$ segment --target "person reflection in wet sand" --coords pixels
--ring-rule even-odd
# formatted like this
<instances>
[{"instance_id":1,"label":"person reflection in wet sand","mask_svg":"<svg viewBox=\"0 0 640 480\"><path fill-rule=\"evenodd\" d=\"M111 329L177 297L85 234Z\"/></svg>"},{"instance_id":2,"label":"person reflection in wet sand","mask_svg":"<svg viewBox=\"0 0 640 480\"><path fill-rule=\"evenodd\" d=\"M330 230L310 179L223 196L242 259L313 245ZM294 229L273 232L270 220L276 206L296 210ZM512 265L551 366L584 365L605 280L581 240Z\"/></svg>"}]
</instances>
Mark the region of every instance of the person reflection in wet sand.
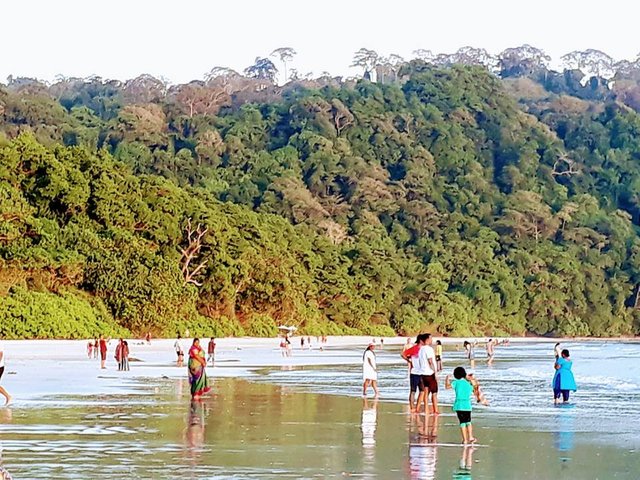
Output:
<instances>
[{"instance_id":1,"label":"person reflection in wet sand","mask_svg":"<svg viewBox=\"0 0 640 480\"><path fill-rule=\"evenodd\" d=\"M468 445L463 448L459 469L453 474L453 480L462 480L460 479L470 480L472 479L471 470L473 463L473 453L475 450L474 446Z\"/></svg>"},{"instance_id":2,"label":"person reflection in wet sand","mask_svg":"<svg viewBox=\"0 0 640 480\"><path fill-rule=\"evenodd\" d=\"M431 480L436 478L437 454L437 447L434 443L436 439L438 426L438 417L431 418L427 415L412 415L409 431L410 436L409 447L409 478L414 479Z\"/></svg>"},{"instance_id":3,"label":"person reflection in wet sand","mask_svg":"<svg viewBox=\"0 0 640 480\"><path fill-rule=\"evenodd\" d=\"M193 448L201 447L204 443L205 425L204 406L202 400L191 400L186 433L186 442L188 447Z\"/></svg>"},{"instance_id":4,"label":"person reflection in wet sand","mask_svg":"<svg viewBox=\"0 0 640 480\"><path fill-rule=\"evenodd\" d=\"M375 435L377 420L377 409L378 399L371 401L367 398L363 398L363 406L361 423L362 439L362 444L366 451L375 447Z\"/></svg>"}]
</instances>

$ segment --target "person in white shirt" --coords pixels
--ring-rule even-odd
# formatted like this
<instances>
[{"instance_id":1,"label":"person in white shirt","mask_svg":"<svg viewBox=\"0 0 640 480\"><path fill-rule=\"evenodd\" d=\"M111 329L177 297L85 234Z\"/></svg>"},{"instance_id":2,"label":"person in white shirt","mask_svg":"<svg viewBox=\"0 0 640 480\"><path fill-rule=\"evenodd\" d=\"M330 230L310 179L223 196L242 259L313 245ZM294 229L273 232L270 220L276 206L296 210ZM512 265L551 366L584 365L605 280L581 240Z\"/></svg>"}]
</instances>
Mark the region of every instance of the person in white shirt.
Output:
<instances>
[{"instance_id":1,"label":"person in white shirt","mask_svg":"<svg viewBox=\"0 0 640 480\"><path fill-rule=\"evenodd\" d=\"M177 364L178 368L183 366L184 356L184 351L181 342L181 335L179 334L178 333L176 341L174 344L174 348L176 352L177 356Z\"/></svg>"},{"instance_id":2,"label":"person in white shirt","mask_svg":"<svg viewBox=\"0 0 640 480\"><path fill-rule=\"evenodd\" d=\"M5 357L4 350L2 342L0 342L0 381L2 377L5 369ZM10 405L12 398L4 388L0 385L0 394L5 397L5 405Z\"/></svg>"},{"instance_id":3,"label":"person in white shirt","mask_svg":"<svg viewBox=\"0 0 640 480\"><path fill-rule=\"evenodd\" d=\"M426 334L419 334L416 339L414 346L405 348L401 354L401 357L409 364L409 384L410 386L409 401L410 412L418 412L420 403L418 401L414 403L415 397L415 392L418 391L420 396L424 390L424 387L422 383L422 377L423 371L420 358L419 353L426 340Z\"/></svg>"},{"instance_id":4,"label":"person in white shirt","mask_svg":"<svg viewBox=\"0 0 640 480\"><path fill-rule=\"evenodd\" d=\"M421 399L424 403L424 410L425 414L429 414L428 403L429 397L431 397L432 408L432 412L435 416L439 414L437 398L438 388L438 383L436 375L437 369L437 364L435 356L435 352L431 345L432 339L430 334L422 334L425 336L424 345L420 348L419 357L419 361L421 368L421 378L424 389L421 393L418 399L418 405L419 407Z\"/></svg>"},{"instance_id":5,"label":"person in white shirt","mask_svg":"<svg viewBox=\"0 0 640 480\"><path fill-rule=\"evenodd\" d=\"M363 396L367 395L368 386L371 385L377 398L379 392L377 386L377 368L375 355L373 351L375 348L375 344L369 344L363 355Z\"/></svg>"}]
</instances>

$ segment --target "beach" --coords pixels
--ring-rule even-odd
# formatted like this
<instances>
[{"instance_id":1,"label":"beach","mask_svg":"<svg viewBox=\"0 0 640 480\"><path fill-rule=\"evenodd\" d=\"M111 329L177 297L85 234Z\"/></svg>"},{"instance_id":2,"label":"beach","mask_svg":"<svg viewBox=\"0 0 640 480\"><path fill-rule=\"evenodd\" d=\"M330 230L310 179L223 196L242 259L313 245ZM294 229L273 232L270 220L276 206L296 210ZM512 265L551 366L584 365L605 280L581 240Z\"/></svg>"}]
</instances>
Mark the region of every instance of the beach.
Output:
<instances>
[{"instance_id":1,"label":"beach","mask_svg":"<svg viewBox=\"0 0 640 480\"><path fill-rule=\"evenodd\" d=\"M437 426L437 441L429 440L419 433L425 428L424 416L408 415L406 403L406 367L398 355L406 338L384 339L384 348L376 350L380 371L381 398L360 398L362 350L372 337L330 337L321 352L314 337L311 349L300 349L299 338L293 337L293 356L282 357L277 339L217 338L216 366L208 370L214 381L214 394L195 404L190 403L185 368L175 367L174 340L129 341L132 359L130 372L118 372L113 357L115 342L110 343L107 370L99 370L99 361L86 358L86 341L4 341L8 368L1 382L16 399L9 408L0 408L0 438L2 465L17 478L275 478L340 478L348 475L369 478L453 478L468 471L475 478L512 478L515 471L522 478L637 478L639 439L632 426L640 407L640 375L635 366L640 355L640 345L616 342L565 342L572 349L579 390L574 396L573 407L553 408L550 391L553 339L511 339L509 346L499 346L494 366L487 366L479 343L475 370L492 404L475 409L473 422L481 445L473 451L469 470L459 468L463 455L456 418L448 406L452 399L450 391L440 392L443 416L430 418L430 427ZM445 373L466 361L460 347L463 339L445 339ZM620 362L626 362L623 376L619 370Z\"/></svg>"}]
</instances>

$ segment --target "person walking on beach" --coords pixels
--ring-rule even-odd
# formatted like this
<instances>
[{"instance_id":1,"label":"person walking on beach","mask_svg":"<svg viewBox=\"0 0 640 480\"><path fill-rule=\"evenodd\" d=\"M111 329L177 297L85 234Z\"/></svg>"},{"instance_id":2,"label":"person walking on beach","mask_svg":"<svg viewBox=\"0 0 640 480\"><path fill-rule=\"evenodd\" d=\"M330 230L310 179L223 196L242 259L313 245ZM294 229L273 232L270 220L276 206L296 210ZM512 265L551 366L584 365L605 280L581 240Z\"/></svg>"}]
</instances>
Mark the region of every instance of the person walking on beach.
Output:
<instances>
[{"instance_id":1,"label":"person walking on beach","mask_svg":"<svg viewBox=\"0 0 640 480\"><path fill-rule=\"evenodd\" d=\"M5 367L5 359L4 348L2 343L0 340L0 381L4 373ZM0 393L5 399L5 405L9 405L12 399L11 395L0 385Z\"/></svg>"},{"instance_id":2,"label":"person walking on beach","mask_svg":"<svg viewBox=\"0 0 640 480\"><path fill-rule=\"evenodd\" d=\"M181 367L183 366L184 358L184 351L182 345L180 332L179 334L178 332L176 340L174 344L174 349L176 353L177 357L177 367Z\"/></svg>"},{"instance_id":3,"label":"person walking on beach","mask_svg":"<svg viewBox=\"0 0 640 480\"><path fill-rule=\"evenodd\" d=\"M554 351L555 359L558 360L561 356L562 349L561 348L560 343L556 343L554 347Z\"/></svg>"},{"instance_id":4,"label":"person walking on beach","mask_svg":"<svg viewBox=\"0 0 640 480\"><path fill-rule=\"evenodd\" d=\"M189 381L191 389L191 395L194 400L198 399L203 395L207 393L211 388L205 371L207 363L204 351L200 345L200 342L198 338L194 338L192 345L189 351L188 369L189 377Z\"/></svg>"},{"instance_id":5,"label":"person walking on beach","mask_svg":"<svg viewBox=\"0 0 640 480\"><path fill-rule=\"evenodd\" d=\"M93 341L91 340L89 340L87 344L87 355L89 359L91 359L93 354Z\"/></svg>"},{"instance_id":6,"label":"person walking on beach","mask_svg":"<svg viewBox=\"0 0 640 480\"><path fill-rule=\"evenodd\" d=\"M305 345L305 339L302 335L300 341L301 346L301 350L303 350Z\"/></svg>"},{"instance_id":7,"label":"person walking on beach","mask_svg":"<svg viewBox=\"0 0 640 480\"><path fill-rule=\"evenodd\" d=\"M435 357L437 366L437 370L438 372L442 371L442 353L443 349L442 344L440 340L436 340L435 351Z\"/></svg>"},{"instance_id":8,"label":"person walking on beach","mask_svg":"<svg viewBox=\"0 0 640 480\"><path fill-rule=\"evenodd\" d=\"M377 373L377 367L375 354L374 352L375 346L372 342L366 348L363 355L363 396L366 396L369 385L371 385L374 391L376 398L379 394L377 383L378 376Z\"/></svg>"},{"instance_id":9,"label":"person walking on beach","mask_svg":"<svg viewBox=\"0 0 640 480\"><path fill-rule=\"evenodd\" d=\"M106 369L107 347L107 340L105 340L104 335L100 334L98 342L101 362L101 369Z\"/></svg>"},{"instance_id":10,"label":"person walking on beach","mask_svg":"<svg viewBox=\"0 0 640 480\"><path fill-rule=\"evenodd\" d=\"M98 358L99 350L99 342L97 338L94 339L93 352L93 358L96 359Z\"/></svg>"},{"instance_id":11,"label":"person walking on beach","mask_svg":"<svg viewBox=\"0 0 640 480\"><path fill-rule=\"evenodd\" d=\"M423 397L425 414L429 414L428 403L430 397L431 399L432 409L431 413L439 416L438 401L437 397L438 393L437 368L437 362L435 356L435 352L432 346L432 336L428 333L424 333L424 345L419 352L422 355L421 364L423 370L422 381L424 386Z\"/></svg>"},{"instance_id":12,"label":"person walking on beach","mask_svg":"<svg viewBox=\"0 0 640 480\"><path fill-rule=\"evenodd\" d=\"M453 388L455 395L455 400L452 409L456 414L460 423L460 427L462 436L463 444L470 444L478 441L473 435L471 419L472 406L471 399L473 392L473 386L467 379L466 370L462 367L456 367L453 373L454 378L453 382L448 374L445 379L445 387L449 389Z\"/></svg>"},{"instance_id":13,"label":"person walking on beach","mask_svg":"<svg viewBox=\"0 0 640 480\"><path fill-rule=\"evenodd\" d=\"M474 368L475 362L475 356L473 346L469 341L465 341L463 345L466 353L467 358L470 362L472 368Z\"/></svg>"},{"instance_id":14,"label":"person walking on beach","mask_svg":"<svg viewBox=\"0 0 640 480\"><path fill-rule=\"evenodd\" d=\"M400 356L408 363L409 371L409 383L410 387L409 398L409 405L411 414L419 410L420 402L423 396L424 386L422 382L423 369L421 363L421 358L419 354L421 349L424 345L425 341L425 334L419 334L416 339L414 346L403 350ZM419 391L417 401L415 401L415 392Z\"/></svg>"},{"instance_id":15,"label":"person walking on beach","mask_svg":"<svg viewBox=\"0 0 640 480\"><path fill-rule=\"evenodd\" d=\"M211 337L209 342L208 343L208 347L207 351L208 355L208 359L207 359L211 364L211 366L214 366L215 355L215 351L216 345L214 337Z\"/></svg>"},{"instance_id":16,"label":"person walking on beach","mask_svg":"<svg viewBox=\"0 0 640 480\"><path fill-rule=\"evenodd\" d=\"M555 371L552 384L554 395L554 404L558 404L560 400L561 395L564 404L569 401L570 391L577 391L577 386L572 371L572 363L568 349L562 349L560 358L557 359L554 365Z\"/></svg>"}]
</instances>

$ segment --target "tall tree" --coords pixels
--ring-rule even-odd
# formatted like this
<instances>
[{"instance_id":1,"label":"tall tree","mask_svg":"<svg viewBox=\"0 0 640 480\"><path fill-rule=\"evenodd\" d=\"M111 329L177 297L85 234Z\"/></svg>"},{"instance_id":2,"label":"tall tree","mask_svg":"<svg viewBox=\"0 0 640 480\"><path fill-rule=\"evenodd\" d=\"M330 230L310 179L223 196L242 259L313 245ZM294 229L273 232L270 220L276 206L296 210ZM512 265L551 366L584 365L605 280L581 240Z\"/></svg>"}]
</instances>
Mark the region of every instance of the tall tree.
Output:
<instances>
[{"instance_id":1,"label":"tall tree","mask_svg":"<svg viewBox=\"0 0 640 480\"><path fill-rule=\"evenodd\" d=\"M287 63L293 59L297 53L293 48L289 47L280 47L271 52L270 56L279 58L283 64L284 68L284 84L289 80L287 67Z\"/></svg>"}]
</instances>

